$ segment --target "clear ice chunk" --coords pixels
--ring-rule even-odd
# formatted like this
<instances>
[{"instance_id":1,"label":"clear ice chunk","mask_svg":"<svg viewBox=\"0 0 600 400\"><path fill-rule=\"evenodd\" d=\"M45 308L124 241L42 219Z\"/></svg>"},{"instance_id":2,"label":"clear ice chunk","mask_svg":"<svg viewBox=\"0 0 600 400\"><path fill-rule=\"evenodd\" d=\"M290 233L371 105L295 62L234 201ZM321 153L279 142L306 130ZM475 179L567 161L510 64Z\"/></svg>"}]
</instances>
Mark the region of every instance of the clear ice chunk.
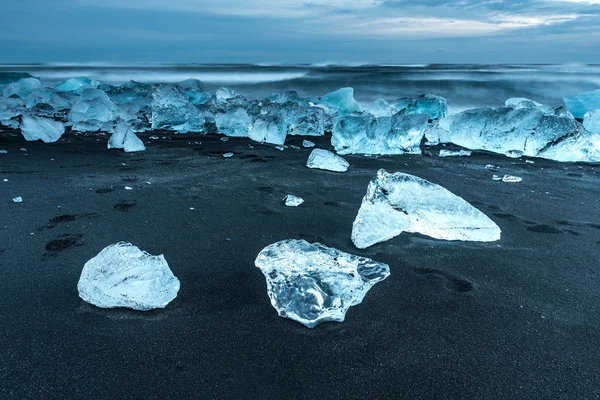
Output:
<instances>
[{"instance_id":1,"label":"clear ice chunk","mask_svg":"<svg viewBox=\"0 0 600 400\"><path fill-rule=\"evenodd\" d=\"M506 183L518 183L522 181L522 178L520 177L508 175L504 175L502 178L502 181Z\"/></svg>"},{"instance_id":2,"label":"clear ice chunk","mask_svg":"<svg viewBox=\"0 0 600 400\"><path fill-rule=\"evenodd\" d=\"M307 140L303 140L302 144L304 148L311 148L315 146L315 143L311 141Z\"/></svg>"},{"instance_id":3,"label":"clear ice chunk","mask_svg":"<svg viewBox=\"0 0 600 400\"><path fill-rule=\"evenodd\" d=\"M584 115L583 126L589 131L596 134L600 134L600 109L594 110L588 112Z\"/></svg>"},{"instance_id":4,"label":"clear ice chunk","mask_svg":"<svg viewBox=\"0 0 600 400\"><path fill-rule=\"evenodd\" d=\"M429 126L427 115L407 115L398 113L391 117L376 118L370 115L352 116L342 116L337 118L334 125L331 143L339 154L421 154L420 144Z\"/></svg>"},{"instance_id":5,"label":"clear ice chunk","mask_svg":"<svg viewBox=\"0 0 600 400\"><path fill-rule=\"evenodd\" d=\"M215 122L219 133L229 136L238 137L248 137L248 134L252 121L246 110L242 108L237 108L224 113L215 115Z\"/></svg>"},{"instance_id":6,"label":"clear ice chunk","mask_svg":"<svg viewBox=\"0 0 600 400\"><path fill-rule=\"evenodd\" d=\"M120 242L107 247L84 265L78 284L79 295L83 300L100 308L109 308L124 307L142 311L163 308L176 297L180 287L179 281L172 273L163 255L153 256L128 243Z\"/></svg>"},{"instance_id":7,"label":"clear ice chunk","mask_svg":"<svg viewBox=\"0 0 600 400\"><path fill-rule=\"evenodd\" d=\"M281 127L277 118L272 116L259 116L251 125L248 132L248 137L253 140L262 143L268 143L278 145L283 145L287 134L286 130Z\"/></svg>"},{"instance_id":8,"label":"clear ice chunk","mask_svg":"<svg viewBox=\"0 0 600 400\"><path fill-rule=\"evenodd\" d=\"M429 116L429 119L442 119L446 117L448 113L448 107L446 99L437 95L429 94L425 94L414 98L407 97L398 99L391 105L396 112L403 112L408 115L425 114Z\"/></svg>"},{"instance_id":9,"label":"clear ice chunk","mask_svg":"<svg viewBox=\"0 0 600 400\"><path fill-rule=\"evenodd\" d=\"M292 319L310 328L326 321L344 322L346 312L349 308L362 302L367 292L377 283L387 278L390 273L388 265L374 261L368 258L353 255L316 243L311 244L303 240L284 240L268 246L261 251L255 261L255 265L260 268L266 278L268 294L272 305L281 317Z\"/></svg>"},{"instance_id":10,"label":"clear ice chunk","mask_svg":"<svg viewBox=\"0 0 600 400\"><path fill-rule=\"evenodd\" d=\"M298 206L304 202L304 200L300 197L289 194L282 200L284 200L284 204L287 206L294 207Z\"/></svg>"},{"instance_id":11,"label":"clear ice chunk","mask_svg":"<svg viewBox=\"0 0 600 400\"><path fill-rule=\"evenodd\" d=\"M22 203L23 201L22 197L20 196L18 196L14 198L11 200L15 203Z\"/></svg>"},{"instance_id":12,"label":"clear ice chunk","mask_svg":"<svg viewBox=\"0 0 600 400\"><path fill-rule=\"evenodd\" d=\"M3 97L9 97L15 95L24 100L28 96L34 91L41 90L43 86L40 80L36 78L23 78L15 82L10 83L4 86L3 91Z\"/></svg>"},{"instance_id":13,"label":"clear ice chunk","mask_svg":"<svg viewBox=\"0 0 600 400\"><path fill-rule=\"evenodd\" d=\"M453 150L449 150L443 149L439 151L439 157L467 157L472 155L472 151L468 150L457 150L459 151Z\"/></svg>"},{"instance_id":14,"label":"clear ice chunk","mask_svg":"<svg viewBox=\"0 0 600 400\"><path fill-rule=\"evenodd\" d=\"M112 126L116 118L123 114L117 105L113 103L105 92L99 89L84 89L79 99L73 105L69 114L69 121L73 124L72 129L79 131L90 131L105 130L108 125Z\"/></svg>"},{"instance_id":15,"label":"clear ice chunk","mask_svg":"<svg viewBox=\"0 0 600 400\"><path fill-rule=\"evenodd\" d=\"M487 242L500 240L501 229L484 214L463 199L440 186L418 177L400 172L393 174L381 169L370 183L354 223L352 231L352 240L357 248L363 249L380 242L386 241L404 232L420 233L437 239Z\"/></svg>"},{"instance_id":16,"label":"clear ice chunk","mask_svg":"<svg viewBox=\"0 0 600 400\"><path fill-rule=\"evenodd\" d=\"M314 149L311 153L308 159L306 166L309 168L327 170L337 172L345 172L349 167L349 163L343 158L329 151L322 149Z\"/></svg>"},{"instance_id":17,"label":"clear ice chunk","mask_svg":"<svg viewBox=\"0 0 600 400\"><path fill-rule=\"evenodd\" d=\"M390 117L397 112L388 102L382 99L377 99L363 111L363 114L368 114L372 115L376 117Z\"/></svg>"},{"instance_id":18,"label":"clear ice chunk","mask_svg":"<svg viewBox=\"0 0 600 400\"><path fill-rule=\"evenodd\" d=\"M505 102L505 106L515 109L528 108L537 108L541 110L544 114L549 115L554 114L554 108L550 107L526 98L510 98Z\"/></svg>"},{"instance_id":19,"label":"clear ice chunk","mask_svg":"<svg viewBox=\"0 0 600 400\"><path fill-rule=\"evenodd\" d=\"M563 98L565 104L567 108L574 117L580 119L584 118L586 113L593 110L600 109L600 89L593 91Z\"/></svg>"},{"instance_id":20,"label":"clear ice chunk","mask_svg":"<svg viewBox=\"0 0 600 400\"><path fill-rule=\"evenodd\" d=\"M26 141L32 141L41 140L46 143L56 142L62 135L65 131L65 126L62 122L51 119L36 116L26 115L22 117L22 120L20 126L21 131Z\"/></svg>"},{"instance_id":21,"label":"clear ice chunk","mask_svg":"<svg viewBox=\"0 0 600 400\"><path fill-rule=\"evenodd\" d=\"M180 89L174 86L162 84L155 87L152 95L153 99L151 104L152 114L152 129L163 129L176 131L181 133L194 132L204 132L205 119L201 112L191 103L187 95Z\"/></svg>"},{"instance_id":22,"label":"clear ice chunk","mask_svg":"<svg viewBox=\"0 0 600 400\"><path fill-rule=\"evenodd\" d=\"M86 77L75 77L68 79L64 82L56 86L56 91L71 92L91 88L96 88L101 82L91 80Z\"/></svg>"},{"instance_id":23,"label":"clear ice chunk","mask_svg":"<svg viewBox=\"0 0 600 400\"><path fill-rule=\"evenodd\" d=\"M115 131L110 137L107 145L109 149L115 148L116 149L123 149L126 153L133 152L143 151L147 149L144 144L133 131L130 126L123 122L121 122L116 125Z\"/></svg>"},{"instance_id":24,"label":"clear ice chunk","mask_svg":"<svg viewBox=\"0 0 600 400\"><path fill-rule=\"evenodd\" d=\"M350 87L346 87L327 94L320 99L317 104L327 107L331 114L346 115L361 111L361 105L353 98L354 89Z\"/></svg>"},{"instance_id":25,"label":"clear ice chunk","mask_svg":"<svg viewBox=\"0 0 600 400\"><path fill-rule=\"evenodd\" d=\"M218 103L222 103L235 98L239 96L238 93L231 89L230 89L223 87L216 91L216 100Z\"/></svg>"}]
</instances>

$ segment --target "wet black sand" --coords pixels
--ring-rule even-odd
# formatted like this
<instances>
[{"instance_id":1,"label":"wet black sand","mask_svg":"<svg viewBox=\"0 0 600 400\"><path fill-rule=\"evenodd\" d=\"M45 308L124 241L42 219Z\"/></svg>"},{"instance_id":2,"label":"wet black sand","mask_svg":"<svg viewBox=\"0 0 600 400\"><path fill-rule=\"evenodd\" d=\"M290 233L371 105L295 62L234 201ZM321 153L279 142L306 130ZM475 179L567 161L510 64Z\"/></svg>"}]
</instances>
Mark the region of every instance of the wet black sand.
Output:
<instances>
[{"instance_id":1,"label":"wet black sand","mask_svg":"<svg viewBox=\"0 0 600 400\"><path fill-rule=\"evenodd\" d=\"M348 157L352 167L345 175L304 168L310 149L280 151L239 138L223 143L214 136L151 141L146 152L131 154L106 150L106 138L67 137L56 144L28 143L18 136L1 134L0 148L10 151L0 157L0 399L244 399L439 399L579 399L600 397L600 167L535 160L535 164L482 153L466 158L441 158L420 156ZM294 321L279 318L269 302L263 275L252 263L260 250L268 244L287 238L303 238L390 264L392 275L369 292L363 304L351 308L344 323L325 323L310 331ZM360 252L350 242L351 226L370 179L379 168L416 174L448 188L488 214L502 228L502 241L488 244L437 241L423 236L406 234ZM98 309L79 300L76 286L83 264L106 246L124 239L154 254L163 253L182 286L178 296L166 309L147 313ZM499 173L523 176L522 184L493 182L487 163L501 166ZM287 193L303 196L305 203L295 209L281 205ZM326 138L314 140L321 147L329 146ZM21 205L10 201L15 195L24 197ZM231 159L221 157L227 151L235 152Z\"/></svg>"}]
</instances>

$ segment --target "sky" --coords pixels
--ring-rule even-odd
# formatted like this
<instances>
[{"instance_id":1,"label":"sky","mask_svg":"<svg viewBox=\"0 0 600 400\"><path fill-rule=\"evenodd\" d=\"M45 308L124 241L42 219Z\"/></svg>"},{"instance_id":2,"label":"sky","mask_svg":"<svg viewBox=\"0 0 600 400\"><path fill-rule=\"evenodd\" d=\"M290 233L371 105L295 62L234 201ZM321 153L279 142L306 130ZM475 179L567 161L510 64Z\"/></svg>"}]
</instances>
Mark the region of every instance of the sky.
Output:
<instances>
[{"instance_id":1,"label":"sky","mask_svg":"<svg viewBox=\"0 0 600 400\"><path fill-rule=\"evenodd\" d=\"M61 0L0 0L0 63L26 63L37 62L80 63L110 62L127 63L367 63L600 63L600 0L412 0Z\"/></svg>"}]
</instances>

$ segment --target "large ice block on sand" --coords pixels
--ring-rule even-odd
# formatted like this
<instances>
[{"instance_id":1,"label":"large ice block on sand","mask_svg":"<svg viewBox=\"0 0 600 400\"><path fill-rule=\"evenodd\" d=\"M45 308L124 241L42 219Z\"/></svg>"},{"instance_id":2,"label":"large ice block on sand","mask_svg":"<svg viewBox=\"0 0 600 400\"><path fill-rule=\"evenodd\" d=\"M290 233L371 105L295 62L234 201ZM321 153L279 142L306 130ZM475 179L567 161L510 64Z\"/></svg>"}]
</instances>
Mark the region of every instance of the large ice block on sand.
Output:
<instances>
[{"instance_id":1,"label":"large ice block on sand","mask_svg":"<svg viewBox=\"0 0 600 400\"><path fill-rule=\"evenodd\" d=\"M399 112L393 116L376 118L370 115L352 116L346 116L338 117L335 122L331 142L339 154L421 154L420 144L427 129L429 117L425 115L405 115Z\"/></svg>"},{"instance_id":2,"label":"large ice block on sand","mask_svg":"<svg viewBox=\"0 0 600 400\"><path fill-rule=\"evenodd\" d=\"M440 186L418 177L400 172L393 174L381 169L370 183L354 223L352 231L352 240L357 248L363 249L380 242L386 241L404 232L420 233L437 239L487 242L499 240L501 233L500 228L490 219L463 199Z\"/></svg>"},{"instance_id":3,"label":"large ice block on sand","mask_svg":"<svg viewBox=\"0 0 600 400\"><path fill-rule=\"evenodd\" d=\"M580 94L563 98L563 100L567 108L575 118L583 119L586 113L593 110L600 109L600 89L597 90Z\"/></svg>"},{"instance_id":4,"label":"large ice block on sand","mask_svg":"<svg viewBox=\"0 0 600 400\"><path fill-rule=\"evenodd\" d=\"M322 322L331 321L343 322L348 308L362 302L367 292L377 283L388 277L390 273L388 265L374 261L368 258L353 255L316 243L311 244L303 240L285 240L268 246L261 251L255 260L255 264L263 273L267 282L267 292L273 306L280 316L297 321L310 329Z\"/></svg>"},{"instance_id":5,"label":"large ice block on sand","mask_svg":"<svg viewBox=\"0 0 600 400\"><path fill-rule=\"evenodd\" d=\"M274 144L279 145L283 145L287 134L285 128L282 127L280 122L277 117L271 116L259 116L252 124L249 129L248 134L249 138L258 142Z\"/></svg>"},{"instance_id":6,"label":"large ice block on sand","mask_svg":"<svg viewBox=\"0 0 600 400\"><path fill-rule=\"evenodd\" d=\"M24 137L27 141L32 141L41 140L46 143L55 142L61 137L65 130L65 125L61 122L51 119L28 115L24 115L20 127L21 131Z\"/></svg>"},{"instance_id":7,"label":"large ice block on sand","mask_svg":"<svg viewBox=\"0 0 600 400\"><path fill-rule=\"evenodd\" d=\"M147 149L144 144L137 136L130 127L129 125L123 122L119 122L116 127L114 132L109 139L107 146L110 149L114 148L117 149L123 149L126 153L133 152L143 151Z\"/></svg>"},{"instance_id":8,"label":"large ice block on sand","mask_svg":"<svg viewBox=\"0 0 600 400\"><path fill-rule=\"evenodd\" d=\"M442 97L431 94L426 94L413 98L408 97L397 99L392 105L396 113L397 112L403 112L408 115L423 114L428 114L430 119L441 119L447 116L448 112L448 108L447 101Z\"/></svg>"},{"instance_id":9,"label":"large ice block on sand","mask_svg":"<svg viewBox=\"0 0 600 400\"><path fill-rule=\"evenodd\" d=\"M174 86L168 85L159 85L153 90L152 111L152 129L164 129L177 131L182 133L191 132L204 132L204 126L205 120L202 114L190 101L187 95L180 89Z\"/></svg>"},{"instance_id":10,"label":"large ice block on sand","mask_svg":"<svg viewBox=\"0 0 600 400\"><path fill-rule=\"evenodd\" d=\"M307 163L307 167L315 169L320 169L327 170L335 172L345 172L349 167L349 163L343 158L329 151L321 149L314 149L311 153L308 159Z\"/></svg>"},{"instance_id":11,"label":"large ice block on sand","mask_svg":"<svg viewBox=\"0 0 600 400\"><path fill-rule=\"evenodd\" d=\"M172 273L163 255L153 256L128 243L121 242L109 246L102 250L98 255L87 262L84 267L78 283L79 296L85 301L98 307L105 308L125 307L143 311L159 308L163 308L176 297L180 287L179 281Z\"/></svg>"},{"instance_id":12,"label":"large ice block on sand","mask_svg":"<svg viewBox=\"0 0 600 400\"><path fill-rule=\"evenodd\" d=\"M230 110L224 113L215 114L215 122L219 133L229 136L236 137L247 137L249 129L252 123L252 119L248 114L246 110L242 108L238 108L233 110Z\"/></svg>"},{"instance_id":13,"label":"large ice block on sand","mask_svg":"<svg viewBox=\"0 0 600 400\"><path fill-rule=\"evenodd\" d=\"M573 161L599 162L593 144L595 140L594 136L585 131L584 127L567 113L563 113L559 110L552 115L546 115L538 108L524 108L516 109L508 107L503 107L496 109L482 108L465 111L454 116L450 128L449 135L452 142L465 148L487 150L497 153L506 154L511 151L519 151L526 156L537 156L562 161L576 154L583 158L571 160ZM561 155L558 149L575 152L571 155Z\"/></svg>"},{"instance_id":14,"label":"large ice block on sand","mask_svg":"<svg viewBox=\"0 0 600 400\"><path fill-rule=\"evenodd\" d=\"M118 117L122 115L122 113L118 106L111 101L106 93L98 89L84 89L79 99L73 105L69 114L69 120L73 125L74 130L85 131L106 130L107 125L112 125L114 120Z\"/></svg>"},{"instance_id":15,"label":"large ice block on sand","mask_svg":"<svg viewBox=\"0 0 600 400\"><path fill-rule=\"evenodd\" d=\"M350 87L346 87L324 95L318 102L319 105L326 106L332 114L345 115L361 111L361 105L353 98L354 89Z\"/></svg>"}]
</instances>

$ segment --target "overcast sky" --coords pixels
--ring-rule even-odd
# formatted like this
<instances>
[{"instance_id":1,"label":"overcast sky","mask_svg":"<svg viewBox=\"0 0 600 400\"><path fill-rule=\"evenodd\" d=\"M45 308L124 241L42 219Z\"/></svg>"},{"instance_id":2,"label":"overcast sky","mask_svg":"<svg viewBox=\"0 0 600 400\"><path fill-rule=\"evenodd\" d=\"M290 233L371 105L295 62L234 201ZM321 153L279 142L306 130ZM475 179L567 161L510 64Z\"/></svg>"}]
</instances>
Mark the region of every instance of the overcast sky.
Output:
<instances>
[{"instance_id":1,"label":"overcast sky","mask_svg":"<svg viewBox=\"0 0 600 400\"><path fill-rule=\"evenodd\" d=\"M101 62L292 63L338 62L375 63L600 63L600 0L453 0L211 0L0 0L0 62Z\"/></svg>"}]
</instances>

